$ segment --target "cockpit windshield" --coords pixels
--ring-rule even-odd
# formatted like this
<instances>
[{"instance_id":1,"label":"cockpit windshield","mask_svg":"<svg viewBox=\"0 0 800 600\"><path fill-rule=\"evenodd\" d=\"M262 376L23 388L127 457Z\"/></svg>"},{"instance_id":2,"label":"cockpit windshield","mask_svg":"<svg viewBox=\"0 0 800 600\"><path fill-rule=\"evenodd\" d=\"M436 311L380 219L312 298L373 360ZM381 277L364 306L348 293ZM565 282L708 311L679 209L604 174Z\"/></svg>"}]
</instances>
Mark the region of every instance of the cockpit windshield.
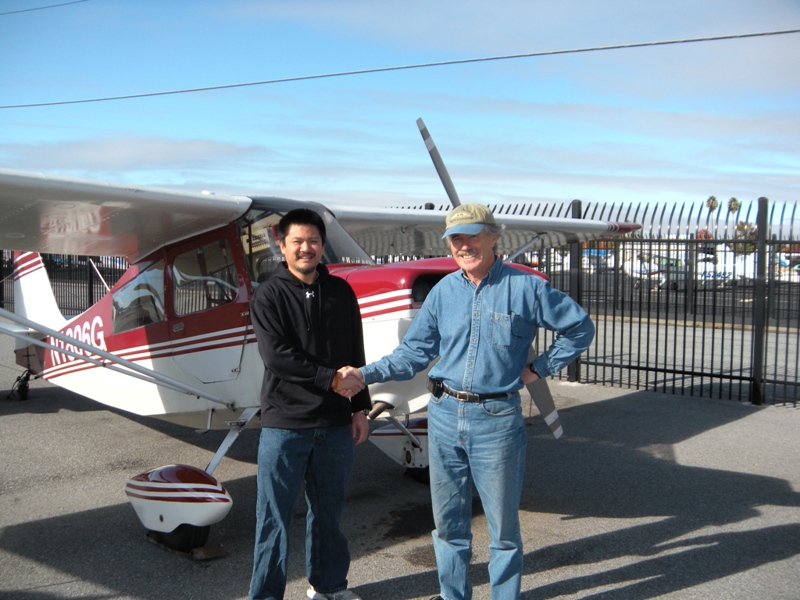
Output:
<instances>
[{"instance_id":1,"label":"cockpit windshield","mask_svg":"<svg viewBox=\"0 0 800 600\"><path fill-rule=\"evenodd\" d=\"M375 264L370 257L341 226L330 211L320 204L279 198L263 197L255 197L249 211L237 221L242 246L247 259L252 281L261 283L283 260L277 240L277 226L280 219L289 211L296 208L309 208L321 215L325 223L326 231L326 241L322 263L327 264L353 263L360 264Z\"/></svg>"}]
</instances>

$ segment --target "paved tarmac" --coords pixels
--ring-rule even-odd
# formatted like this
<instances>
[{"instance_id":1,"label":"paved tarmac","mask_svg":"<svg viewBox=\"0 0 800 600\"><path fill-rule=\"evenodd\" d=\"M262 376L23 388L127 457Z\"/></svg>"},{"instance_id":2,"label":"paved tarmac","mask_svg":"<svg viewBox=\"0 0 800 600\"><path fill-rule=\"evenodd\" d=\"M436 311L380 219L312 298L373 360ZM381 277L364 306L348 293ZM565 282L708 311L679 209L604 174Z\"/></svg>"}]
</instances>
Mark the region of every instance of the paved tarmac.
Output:
<instances>
[{"instance_id":1,"label":"paved tarmac","mask_svg":"<svg viewBox=\"0 0 800 600\"><path fill-rule=\"evenodd\" d=\"M523 599L800 599L800 408L789 406L756 407L739 403L555 382L551 386L566 434L556 441L533 408L528 423L528 466L521 510L525 548ZM149 542L122 490L128 477L153 467L177 462L205 466L222 437L221 431L203 434L150 419L131 417L42 382L33 382L28 401L5 400L18 373L7 335L0 340L0 599L246 599L252 559L257 431L246 431L215 473L234 497L234 508L223 522L213 527L209 543L223 546L226 557L201 561L171 554ZM438 591L430 534L432 523L427 487L413 480L369 443L358 447L345 524L352 548L351 586L367 600L426 600ZM474 522L475 546L472 572L476 599L488 598L486 521L476 502ZM299 513L292 531L288 599L304 599L303 515Z\"/></svg>"}]
</instances>

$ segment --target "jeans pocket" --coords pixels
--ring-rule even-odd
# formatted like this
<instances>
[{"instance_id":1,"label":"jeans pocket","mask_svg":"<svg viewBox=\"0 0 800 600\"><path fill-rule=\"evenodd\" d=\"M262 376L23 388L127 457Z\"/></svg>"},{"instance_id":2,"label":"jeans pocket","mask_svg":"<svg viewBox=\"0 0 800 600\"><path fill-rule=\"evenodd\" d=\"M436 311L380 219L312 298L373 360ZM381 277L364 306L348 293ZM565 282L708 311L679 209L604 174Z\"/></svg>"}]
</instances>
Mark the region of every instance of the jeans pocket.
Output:
<instances>
[{"instance_id":1,"label":"jeans pocket","mask_svg":"<svg viewBox=\"0 0 800 600\"><path fill-rule=\"evenodd\" d=\"M485 400L480 404L484 413L490 416L501 417L509 416L515 414L520 410L520 406L518 398L510 398L504 398Z\"/></svg>"}]
</instances>

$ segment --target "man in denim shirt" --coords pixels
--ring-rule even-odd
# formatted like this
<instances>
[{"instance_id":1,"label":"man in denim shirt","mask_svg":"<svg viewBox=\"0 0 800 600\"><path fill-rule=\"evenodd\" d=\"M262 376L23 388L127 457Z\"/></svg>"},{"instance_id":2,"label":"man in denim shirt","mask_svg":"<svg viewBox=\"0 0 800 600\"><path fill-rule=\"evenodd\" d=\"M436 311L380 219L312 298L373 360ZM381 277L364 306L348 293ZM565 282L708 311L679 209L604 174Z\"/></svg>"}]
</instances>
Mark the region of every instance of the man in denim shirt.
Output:
<instances>
[{"instance_id":1,"label":"man in denim shirt","mask_svg":"<svg viewBox=\"0 0 800 600\"><path fill-rule=\"evenodd\" d=\"M397 349L380 360L359 369L342 369L342 375L356 376L366 384L411 378L439 355L440 359L430 371L432 397L428 406L428 430L431 492L435 527L433 536L441 593L432 600L468 600L473 596L468 574L471 557L471 516L473 482L481 498L491 539L489 570L492 600L515 600L520 596L523 556L518 513L525 467L526 433L519 392L522 386L562 370L591 344L595 326L580 305L543 279L510 266L494 255L501 230L487 206L472 204L458 206L447 215L445 237L460 269L442 279L431 291ZM558 333L552 345L528 365L528 351L540 326Z\"/></svg>"}]
</instances>

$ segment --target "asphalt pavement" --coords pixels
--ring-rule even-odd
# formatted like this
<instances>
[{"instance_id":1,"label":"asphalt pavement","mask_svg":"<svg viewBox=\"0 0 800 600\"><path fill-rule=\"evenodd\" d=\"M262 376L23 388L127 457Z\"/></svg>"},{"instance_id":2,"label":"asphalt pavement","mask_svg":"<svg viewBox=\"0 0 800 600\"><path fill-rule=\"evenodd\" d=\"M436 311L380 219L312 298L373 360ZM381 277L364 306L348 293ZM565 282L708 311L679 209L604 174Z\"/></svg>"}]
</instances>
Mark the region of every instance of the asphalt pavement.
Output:
<instances>
[{"instance_id":1,"label":"asphalt pavement","mask_svg":"<svg viewBox=\"0 0 800 600\"><path fill-rule=\"evenodd\" d=\"M799 599L800 591L800 409L792 405L759 407L734 402L578 384L550 383L566 435L556 441L528 401L528 469L521 510L525 550L523 599ZM19 371L13 362L13 339L0 337L0 599L246 599L252 561L257 430L247 430L215 472L235 500L230 515L212 528L208 546L222 550L224 557L199 560L171 553L149 542L122 489L129 477L153 467L177 462L205 467L223 436L222 432L199 433L151 419L128 416L41 381L33 381L27 401L6 399ZM367 600L425 600L439 591L430 535L432 524L427 486L410 478L369 442L357 448L345 522L353 557L349 584ZM306 588L303 552L304 516L299 511L292 530L287 599L303 599ZM472 577L476 599L488 597L486 524L476 501Z\"/></svg>"}]
</instances>

